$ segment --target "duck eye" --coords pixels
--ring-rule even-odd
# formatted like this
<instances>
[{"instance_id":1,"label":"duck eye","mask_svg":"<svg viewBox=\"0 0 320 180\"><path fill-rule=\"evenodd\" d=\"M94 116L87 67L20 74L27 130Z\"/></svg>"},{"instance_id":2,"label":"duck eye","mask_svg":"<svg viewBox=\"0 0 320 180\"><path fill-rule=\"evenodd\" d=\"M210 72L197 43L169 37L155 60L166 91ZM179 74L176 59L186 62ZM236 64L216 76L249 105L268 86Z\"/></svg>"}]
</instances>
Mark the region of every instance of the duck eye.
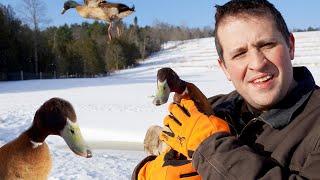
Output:
<instances>
[{"instance_id":1,"label":"duck eye","mask_svg":"<svg viewBox=\"0 0 320 180\"><path fill-rule=\"evenodd\" d=\"M76 134L75 133L73 129L70 129L70 131L72 134Z\"/></svg>"}]
</instances>

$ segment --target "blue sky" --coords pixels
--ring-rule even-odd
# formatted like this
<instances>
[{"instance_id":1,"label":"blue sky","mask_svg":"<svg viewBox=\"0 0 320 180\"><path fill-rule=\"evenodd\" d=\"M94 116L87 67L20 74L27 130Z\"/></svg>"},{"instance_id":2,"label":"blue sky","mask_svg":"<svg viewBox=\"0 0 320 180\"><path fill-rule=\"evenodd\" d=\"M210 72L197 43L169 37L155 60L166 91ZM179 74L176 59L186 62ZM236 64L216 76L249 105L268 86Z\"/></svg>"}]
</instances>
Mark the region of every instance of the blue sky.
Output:
<instances>
[{"instance_id":1,"label":"blue sky","mask_svg":"<svg viewBox=\"0 0 320 180\"><path fill-rule=\"evenodd\" d=\"M183 25L191 27L196 27L213 26L214 13L215 11L213 7L215 3L221 5L229 0L110 0L110 2L120 2L131 6L134 4L136 8L136 12L128 17L124 21L127 23L132 23L135 16L137 16L139 25L142 26L151 25L158 21L176 25ZM305 1L301 0L270 0L280 11L283 15L290 29L295 28L308 28L309 26L316 27L320 27L320 13L319 9L320 5L320 0L309 0ZM47 17L52 21L46 26L57 25L61 25L65 23L70 24L70 23L93 22L82 18L74 10L69 10L63 15L60 14L65 0L43 0L47 5ZM21 3L21 0L0 0L0 3L7 5L10 4L14 9L18 8ZM82 0L76 0L81 3L82 3Z\"/></svg>"}]
</instances>

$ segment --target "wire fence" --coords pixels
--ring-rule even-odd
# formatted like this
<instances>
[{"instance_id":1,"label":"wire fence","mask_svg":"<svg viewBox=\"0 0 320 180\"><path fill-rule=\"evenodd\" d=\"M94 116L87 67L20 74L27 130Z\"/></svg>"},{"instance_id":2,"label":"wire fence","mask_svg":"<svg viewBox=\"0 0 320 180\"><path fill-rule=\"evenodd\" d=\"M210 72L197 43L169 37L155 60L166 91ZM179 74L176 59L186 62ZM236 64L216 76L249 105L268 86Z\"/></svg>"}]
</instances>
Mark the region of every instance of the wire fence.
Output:
<instances>
[{"instance_id":1,"label":"wire fence","mask_svg":"<svg viewBox=\"0 0 320 180\"><path fill-rule=\"evenodd\" d=\"M52 79L71 78L89 78L104 77L109 75L109 73L99 74L86 74L70 73L60 74L55 72L51 73L43 73L41 72L37 74L29 72L19 71L21 72L2 73L0 73L0 81L15 81L22 80L41 79Z\"/></svg>"}]
</instances>

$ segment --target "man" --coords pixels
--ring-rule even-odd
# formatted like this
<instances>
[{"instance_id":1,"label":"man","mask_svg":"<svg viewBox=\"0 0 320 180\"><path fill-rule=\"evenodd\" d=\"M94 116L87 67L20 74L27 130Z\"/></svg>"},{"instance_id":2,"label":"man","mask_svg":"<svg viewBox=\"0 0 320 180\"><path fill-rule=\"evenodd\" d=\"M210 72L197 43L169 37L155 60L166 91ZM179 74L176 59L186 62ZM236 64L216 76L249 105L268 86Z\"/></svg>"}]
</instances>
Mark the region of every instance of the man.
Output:
<instances>
[{"instance_id":1,"label":"man","mask_svg":"<svg viewBox=\"0 0 320 180\"><path fill-rule=\"evenodd\" d=\"M169 110L172 115L165 117L164 124L171 129L172 133L163 132L161 138L175 150L192 159L192 165L203 179L320 179L320 89L315 83L311 74L305 67L293 67L290 61L294 59L295 41L293 35L289 32L285 22L278 10L266 0L233 0L222 6L217 6L215 30L215 42L217 51L219 55L219 64L226 76L233 84L236 90L226 95L221 95L209 98L216 116L209 116L199 113L191 100L182 100L180 104L171 104ZM221 122L222 120L229 123L230 130Z\"/></svg>"}]
</instances>

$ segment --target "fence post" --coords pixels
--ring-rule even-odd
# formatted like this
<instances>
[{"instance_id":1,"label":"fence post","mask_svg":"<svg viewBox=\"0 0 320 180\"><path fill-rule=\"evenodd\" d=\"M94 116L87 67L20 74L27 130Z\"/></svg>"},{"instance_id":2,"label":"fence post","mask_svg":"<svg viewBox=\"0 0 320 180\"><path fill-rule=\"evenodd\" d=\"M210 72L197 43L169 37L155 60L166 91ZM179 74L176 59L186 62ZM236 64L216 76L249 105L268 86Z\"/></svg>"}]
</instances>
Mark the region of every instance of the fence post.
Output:
<instances>
[{"instance_id":1,"label":"fence post","mask_svg":"<svg viewBox=\"0 0 320 180\"><path fill-rule=\"evenodd\" d=\"M56 71L54 71L54 79L56 79Z\"/></svg>"},{"instance_id":2,"label":"fence post","mask_svg":"<svg viewBox=\"0 0 320 180\"><path fill-rule=\"evenodd\" d=\"M21 70L20 73L21 80L24 80L23 74L23 70Z\"/></svg>"},{"instance_id":3,"label":"fence post","mask_svg":"<svg viewBox=\"0 0 320 180\"><path fill-rule=\"evenodd\" d=\"M40 74L40 79L42 79L42 72L40 72L40 73L39 76Z\"/></svg>"}]
</instances>

